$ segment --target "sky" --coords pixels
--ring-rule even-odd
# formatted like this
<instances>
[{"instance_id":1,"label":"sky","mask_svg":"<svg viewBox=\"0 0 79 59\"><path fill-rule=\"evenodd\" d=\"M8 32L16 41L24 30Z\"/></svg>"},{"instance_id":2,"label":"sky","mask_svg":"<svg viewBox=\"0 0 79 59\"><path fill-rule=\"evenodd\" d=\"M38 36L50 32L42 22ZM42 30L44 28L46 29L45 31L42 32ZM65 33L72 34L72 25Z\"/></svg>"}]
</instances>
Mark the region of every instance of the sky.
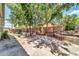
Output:
<instances>
[{"instance_id":1,"label":"sky","mask_svg":"<svg viewBox=\"0 0 79 59\"><path fill-rule=\"evenodd\" d=\"M10 24L11 23L6 20L7 19L8 19L10 14L10 10L7 6L6 4L5 6L5 27L10 27L11 29L12 25Z\"/></svg>"},{"instance_id":2,"label":"sky","mask_svg":"<svg viewBox=\"0 0 79 59\"><path fill-rule=\"evenodd\" d=\"M79 16L79 6L75 6L71 7L68 11L64 11L63 14L68 15L70 15L75 14ZM6 4L5 6L5 27L7 27L11 28L12 26L13 25L9 23L6 19L8 19L11 11L7 6Z\"/></svg>"},{"instance_id":3,"label":"sky","mask_svg":"<svg viewBox=\"0 0 79 59\"><path fill-rule=\"evenodd\" d=\"M70 15L75 14L79 16L79 5L76 6L76 5L72 7L67 11L62 14L65 14Z\"/></svg>"}]
</instances>

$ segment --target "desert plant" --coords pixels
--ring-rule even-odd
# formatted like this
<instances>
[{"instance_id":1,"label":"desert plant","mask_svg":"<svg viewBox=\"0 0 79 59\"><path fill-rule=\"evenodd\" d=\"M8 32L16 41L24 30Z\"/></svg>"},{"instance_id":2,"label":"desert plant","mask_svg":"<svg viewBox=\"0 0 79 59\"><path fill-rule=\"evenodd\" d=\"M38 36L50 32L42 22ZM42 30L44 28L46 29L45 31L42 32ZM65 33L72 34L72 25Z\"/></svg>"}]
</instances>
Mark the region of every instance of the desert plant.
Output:
<instances>
[{"instance_id":1,"label":"desert plant","mask_svg":"<svg viewBox=\"0 0 79 59\"><path fill-rule=\"evenodd\" d=\"M9 37L7 31L4 31L1 36L1 40L8 39L9 39Z\"/></svg>"}]
</instances>

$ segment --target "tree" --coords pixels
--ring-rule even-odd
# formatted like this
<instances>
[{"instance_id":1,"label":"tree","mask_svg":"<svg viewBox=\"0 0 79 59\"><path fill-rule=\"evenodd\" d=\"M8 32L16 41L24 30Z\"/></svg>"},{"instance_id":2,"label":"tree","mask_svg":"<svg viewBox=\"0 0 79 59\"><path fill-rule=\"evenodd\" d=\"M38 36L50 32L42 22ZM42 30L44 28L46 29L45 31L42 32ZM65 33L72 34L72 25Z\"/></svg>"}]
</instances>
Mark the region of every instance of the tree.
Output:
<instances>
[{"instance_id":1,"label":"tree","mask_svg":"<svg viewBox=\"0 0 79 59\"><path fill-rule=\"evenodd\" d=\"M65 26L66 30L74 30L74 29L77 24L76 21L77 23L77 15L73 15L75 14L71 15L67 15L63 17L63 23Z\"/></svg>"},{"instance_id":2,"label":"tree","mask_svg":"<svg viewBox=\"0 0 79 59\"><path fill-rule=\"evenodd\" d=\"M20 27L23 25L26 27L29 26L31 32L31 28L35 28L38 27L36 26L41 27L45 24L46 24L46 28L48 29L48 23L50 23L57 24L55 23L61 24L62 23L63 11L67 11L68 9L74 5L75 4L64 3L60 3L54 4L56 3L50 4L51 3L43 4L44 3L38 4L33 4L29 3L25 4L24 3L20 4L8 4L8 6L11 10L10 21L12 21L14 24L16 28L17 26Z\"/></svg>"},{"instance_id":3,"label":"tree","mask_svg":"<svg viewBox=\"0 0 79 59\"><path fill-rule=\"evenodd\" d=\"M25 18L21 7L20 4L8 4L8 6L11 10L11 15L10 13L9 21L14 24L15 27L18 27L22 25L25 25L25 19L23 18Z\"/></svg>"}]
</instances>

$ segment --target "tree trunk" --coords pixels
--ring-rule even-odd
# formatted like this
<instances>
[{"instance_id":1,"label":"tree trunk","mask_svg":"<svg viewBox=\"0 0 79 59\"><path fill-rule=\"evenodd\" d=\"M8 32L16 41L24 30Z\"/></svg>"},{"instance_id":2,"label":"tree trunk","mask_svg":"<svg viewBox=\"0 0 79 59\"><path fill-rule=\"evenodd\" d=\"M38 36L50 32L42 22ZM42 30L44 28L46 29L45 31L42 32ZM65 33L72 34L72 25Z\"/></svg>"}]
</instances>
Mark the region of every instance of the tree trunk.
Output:
<instances>
[{"instance_id":1,"label":"tree trunk","mask_svg":"<svg viewBox=\"0 0 79 59\"><path fill-rule=\"evenodd\" d=\"M29 26L29 30L28 30L30 34L31 37L31 26Z\"/></svg>"},{"instance_id":2,"label":"tree trunk","mask_svg":"<svg viewBox=\"0 0 79 59\"><path fill-rule=\"evenodd\" d=\"M32 34L32 27L31 25L29 29L30 31L30 37Z\"/></svg>"},{"instance_id":3,"label":"tree trunk","mask_svg":"<svg viewBox=\"0 0 79 59\"><path fill-rule=\"evenodd\" d=\"M3 28L3 23L4 25L3 20L4 22L3 18L4 20L3 13L4 13L3 8L4 5L2 4L0 4L0 38L1 40L1 35Z\"/></svg>"},{"instance_id":4,"label":"tree trunk","mask_svg":"<svg viewBox=\"0 0 79 59\"><path fill-rule=\"evenodd\" d=\"M44 29L42 25L41 28L41 33L44 34Z\"/></svg>"},{"instance_id":5,"label":"tree trunk","mask_svg":"<svg viewBox=\"0 0 79 59\"><path fill-rule=\"evenodd\" d=\"M45 13L46 23L46 34L47 36L48 24L48 11L47 8Z\"/></svg>"}]
</instances>

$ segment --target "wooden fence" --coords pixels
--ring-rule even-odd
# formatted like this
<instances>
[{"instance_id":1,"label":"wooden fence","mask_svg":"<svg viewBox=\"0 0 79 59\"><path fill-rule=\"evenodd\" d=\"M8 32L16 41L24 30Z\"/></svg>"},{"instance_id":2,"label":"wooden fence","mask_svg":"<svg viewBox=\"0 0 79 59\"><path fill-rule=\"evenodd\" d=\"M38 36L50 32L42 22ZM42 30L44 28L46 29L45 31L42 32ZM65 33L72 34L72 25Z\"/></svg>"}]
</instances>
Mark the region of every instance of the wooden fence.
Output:
<instances>
[{"instance_id":1,"label":"wooden fence","mask_svg":"<svg viewBox=\"0 0 79 59\"><path fill-rule=\"evenodd\" d=\"M41 28L42 27L37 28L33 28L21 29L11 29L11 32L16 32L20 30L23 32L31 32L42 33L43 32L44 33L55 32L64 31L65 30L64 26L60 25L62 26L59 25L58 26L48 27L49 28L45 27Z\"/></svg>"}]
</instances>

